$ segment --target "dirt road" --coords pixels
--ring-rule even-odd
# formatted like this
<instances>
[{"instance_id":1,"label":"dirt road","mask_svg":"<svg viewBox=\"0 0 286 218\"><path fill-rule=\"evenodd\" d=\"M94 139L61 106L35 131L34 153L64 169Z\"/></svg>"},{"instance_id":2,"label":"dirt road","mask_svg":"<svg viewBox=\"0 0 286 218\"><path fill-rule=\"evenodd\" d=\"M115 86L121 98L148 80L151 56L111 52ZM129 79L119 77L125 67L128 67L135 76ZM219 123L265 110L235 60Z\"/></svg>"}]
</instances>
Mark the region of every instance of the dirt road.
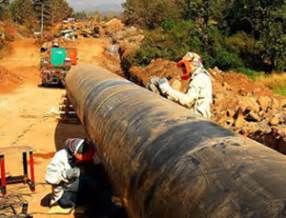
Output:
<instances>
[{"instance_id":1,"label":"dirt road","mask_svg":"<svg viewBox=\"0 0 286 218\"><path fill-rule=\"evenodd\" d=\"M36 189L36 193L31 195L29 190L24 185L8 186L8 194L18 192L29 194L27 198L30 204L30 212L36 217L49 217L48 213L48 208L41 206L41 202L46 195L50 192L50 187L44 184L44 178L46 167L54 153L59 149L65 139L69 137L79 137L84 136L84 132L81 126L77 125L65 124L60 123L58 119L58 110L62 95L65 93L64 89L54 88L44 88L37 86L40 84L39 69L40 54L38 48L34 43L33 39L21 39L13 43L11 54L1 60L0 65L6 68L8 71L21 77L23 81L21 85L8 93L0 94L0 136L1 142L0 147L29 145L35 149L36 157L35 156L36 166L36 178L37 184ZM98 63L105 44L105 40L88 39L78 40L76 44L78 48L79 63ZM6 163L9 174L14 175L22 173L21 164L21 154L16 153L9 157Z\"/></svg>"}]
</instances>

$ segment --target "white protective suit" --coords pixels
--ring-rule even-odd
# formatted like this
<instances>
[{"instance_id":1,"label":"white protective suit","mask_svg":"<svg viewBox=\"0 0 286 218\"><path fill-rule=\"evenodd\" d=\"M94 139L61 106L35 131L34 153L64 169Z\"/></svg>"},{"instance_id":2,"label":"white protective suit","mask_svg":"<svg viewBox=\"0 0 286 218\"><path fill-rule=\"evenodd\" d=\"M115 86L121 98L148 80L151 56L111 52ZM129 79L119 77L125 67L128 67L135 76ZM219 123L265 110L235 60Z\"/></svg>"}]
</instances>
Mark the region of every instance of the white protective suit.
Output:
<instances>
[{"instance_id":1,"label":"white protective suit","mask_svg":"<svg viewBox=\"0 0 286 218\"><path fill-rule=\"evenodd\" d=\"M47 168L46 175L45 179L48 184L52 185L53 190L52 195L51 201L51 205L53 205L58 202L63 195L65 188L69 185L71 181L68 177L67 172L68 170L72 169L77 172L79 178L80 173L80 169L76 167L72 168L69 163L68 160L68 155L66 150L62 149L56 153L51 162L48 166Z\"/></svg>"},{"instance_id":2,"label":"white protective suit","mask_svg":"<svg viewBox=\"0 0 286 218\"><path fill-rule=\"evenodd\" d=\"M211 117L211 109L210 109L212 102L212 85L211 78L209 74L203 67L198 67L192 75L191 81L189 85L189 88L186 94L180 92L173 89L167 82L160 85L160 88L163 94L164 94L171 100L191 109L194 114L201 116L208 119Z\"/></svg>"}]
</instances>

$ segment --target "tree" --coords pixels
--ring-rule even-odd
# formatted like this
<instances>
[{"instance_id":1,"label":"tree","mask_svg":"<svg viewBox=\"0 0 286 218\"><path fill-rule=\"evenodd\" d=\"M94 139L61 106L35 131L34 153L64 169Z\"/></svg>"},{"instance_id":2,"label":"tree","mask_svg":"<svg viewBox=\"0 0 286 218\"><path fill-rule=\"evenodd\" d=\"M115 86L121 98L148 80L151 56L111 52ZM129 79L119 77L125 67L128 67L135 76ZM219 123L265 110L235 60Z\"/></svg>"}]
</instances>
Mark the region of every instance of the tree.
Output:
<instances>
[{"instance_id":1,"label":"tree","mask_svg":"<svg viewBox=\"0 0 286 218\"><path fill-rule=\"evenodd\" d=\"M43 19L43 25L46 26L50 26L52 23L51 12L52 4L52 0L32 0L33 8L34 11L39 23L41 23L42 19Z\"/></svg>"},{"instance_id":2,"label":"tree","mask_svg":"<svg viewBox=\"0 0 286 218\"><path fill-rule=\"evenodd\" d=\"M251 34L256 41L255 46L257 60L261 60L258 67L270 73L273 69L279 70L285 70L286 60L285 45L286 47L286 34L285 30L286 26L286 4L285 0L276 0L272 1L258 0L236 0L233 4L229 14L226 18L229 28L231 34L241 31Z\"/></svg>"},{"instance_id":3,"label":"tree","mask_svg":"<svg viewBox=\"0 0 286 218\"><path fill-rule=\"evenodd\" d=\"M279 13L275 13L268 18L266 23L263 25L264 27L261 32L260 39L257 44L262 46L261 52L264 63L268 68L269 73L274 69L282 72L286 70L286 49L285 51L286 45L286 19L282 17L285 16L285 13L280 16Z\"/></svg>"},{"instance_id":4,"label":"tree","mask_svg":"<svg viewBox=\"0 0 286 218\"><path fill-rule=\"evenodd\" d=\"M88 18L90 16L86 13L88 12L82 11L78 12L77 12L73 14L73 17L78 20L84 20Z\"/></svg>"},{"instance_id":5,"label":"tree","mask_svg":"<svg viewBox=\"0 0 286 218\"><path fill-rule=\"evenodd\" d=\"M65 0L53 0L53 1L51 9L52 23L55 23L61 21L66 18L71 16L73 14L73 10L72 9Z\"/></svg>"},{"instance_id":6,"label":"tree","mask_svg":"<svg viewBox=\"0 0 286 218\"><path fill-rule=\"evenodd\" d=\"M55 23L60 21L72 15L73 11L72 9L65 0L33 0L33 8L37 18L39 22L41 22L42 16L42 9L43 11L43 15L44 25L46 26L50 26Z\"/></svg>"},{"instance_id":7,"label":"tree","mask_svg":"<svg viewBox=\"0 0 286 218\"><path fill-rule=\"evenodd\" d=\"M175 0L154 0L151 2L148 0L125 0L127 1L123 4L125 21L129 24L139 24L148 28L153 29L159 26L164 20L169 19L176 19L180 18L180 13L179 9Z\"/></svg>"},{"instance_id":8,"label":"tree","mask_svg":"<svg viewBox=\"0 0 286 218\"><path fill-rule=\"evenodd\" d=\"M8 12L9 0L0 0L0 20L7 19L8 15Z\"/></svg>"},{"instance_id":9,"label":"tree","mask_svg":"<svg viewBox=\"0 0 286 218\"><path fill-rule=\"evenodd\" d=\"M12 17L13 20L17 23L22 25L31 23L34 18L34 14L32 2L31 0L14 0L10 5L10 9Z\"/></svg>"},{"instance_id":10,"label":"tree","mask_svg":"<svg viewBox=\"0 0 286 218\"><path fill-rule=\"evenodd\" d=\"M147 37L146 45L142 46L141 50L137 55L138 59L141 64L145 64L153 58L156 58L161 56L175 60L185 51L188 49L200 52L210 67L216 65L225 69L236 67L250 67L256 70L261 70L268 71L277 70L281 71L286 70L286 0L274 0L270 1L264 0L151 0L127 0L124 4L124 16L127 23L140 25L160 35L158 38L155 33ZM190 27L191 22L193 27Z\"/></svg>"}]
</instances>

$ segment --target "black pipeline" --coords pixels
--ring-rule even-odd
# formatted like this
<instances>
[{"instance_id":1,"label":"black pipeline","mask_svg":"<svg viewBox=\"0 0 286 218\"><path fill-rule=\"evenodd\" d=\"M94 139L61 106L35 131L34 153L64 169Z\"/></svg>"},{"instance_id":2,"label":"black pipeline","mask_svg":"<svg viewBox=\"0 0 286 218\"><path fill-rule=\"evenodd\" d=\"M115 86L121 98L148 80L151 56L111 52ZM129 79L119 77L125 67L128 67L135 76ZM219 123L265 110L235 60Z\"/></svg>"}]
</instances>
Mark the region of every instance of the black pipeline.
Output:
<instances>
[{"instance_id":1,"label":"black pipeline","mask_svg":"<svg viewBox=\"0 0 286 218\"><path fill-rule=\"evenodd\" d=\"M136 218L171 218L206 217L286 217L286 157L260 144L229 131L214 123L194 116L186 109L101 68L89 65L75 67L68 75L66 81L68 95L80 119L92 141L96 144L99 154L117 192L124 202L130 216Z\"/></svg>"}]
</instances>

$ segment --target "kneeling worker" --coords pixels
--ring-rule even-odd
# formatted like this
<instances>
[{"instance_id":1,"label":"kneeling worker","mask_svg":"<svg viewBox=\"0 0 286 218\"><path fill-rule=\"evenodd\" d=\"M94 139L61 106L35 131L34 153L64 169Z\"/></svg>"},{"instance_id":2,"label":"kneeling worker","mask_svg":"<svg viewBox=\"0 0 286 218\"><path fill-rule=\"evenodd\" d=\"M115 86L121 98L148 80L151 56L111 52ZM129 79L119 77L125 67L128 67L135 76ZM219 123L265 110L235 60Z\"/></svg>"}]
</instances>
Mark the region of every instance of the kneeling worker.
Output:
<instances>
[{"instance_id":1,"label":"kneeling worker","mask_svg":"<svg viewBox=\"0 0 286 218\"><path fill-rule=\"evenodd\" d=\"M75 207L78 202L82 200L79 192L83 192L88 193L90 187L86 187L87 179L81 175L80 169L79 165L84 162L92 162L95 153L95 149L87 141L83 139L76 138L66 140L65 144L63 149L57 152L51 162L48 166L46 174L46 182L52 186L52 196L50 204L52 206L57 203L63 208L71 208Z\"/></svg>"},{"instance_id":2,"label":"kneeling worker","mask_svg":"<svg viewBox=\"0 0 286 218\"><path fill-rule=\"evenodd\" d=\"M169 84L168 79L156 79L150 82L154 84L159 88L161 93L169 99L180 104L185 107L190 108L193 113L199 116L209 119L211 116L211 109L210 109L212 102L212 86L211 77L207 71L203 66L201 58L198 54L192 52L188 52L178 64L178 68L179 67L183 69L183 73L181 77L182 81L183 80L189 81L188 89L186 94L178 91L172 88Z\"/></svg>"}]
</instances>

